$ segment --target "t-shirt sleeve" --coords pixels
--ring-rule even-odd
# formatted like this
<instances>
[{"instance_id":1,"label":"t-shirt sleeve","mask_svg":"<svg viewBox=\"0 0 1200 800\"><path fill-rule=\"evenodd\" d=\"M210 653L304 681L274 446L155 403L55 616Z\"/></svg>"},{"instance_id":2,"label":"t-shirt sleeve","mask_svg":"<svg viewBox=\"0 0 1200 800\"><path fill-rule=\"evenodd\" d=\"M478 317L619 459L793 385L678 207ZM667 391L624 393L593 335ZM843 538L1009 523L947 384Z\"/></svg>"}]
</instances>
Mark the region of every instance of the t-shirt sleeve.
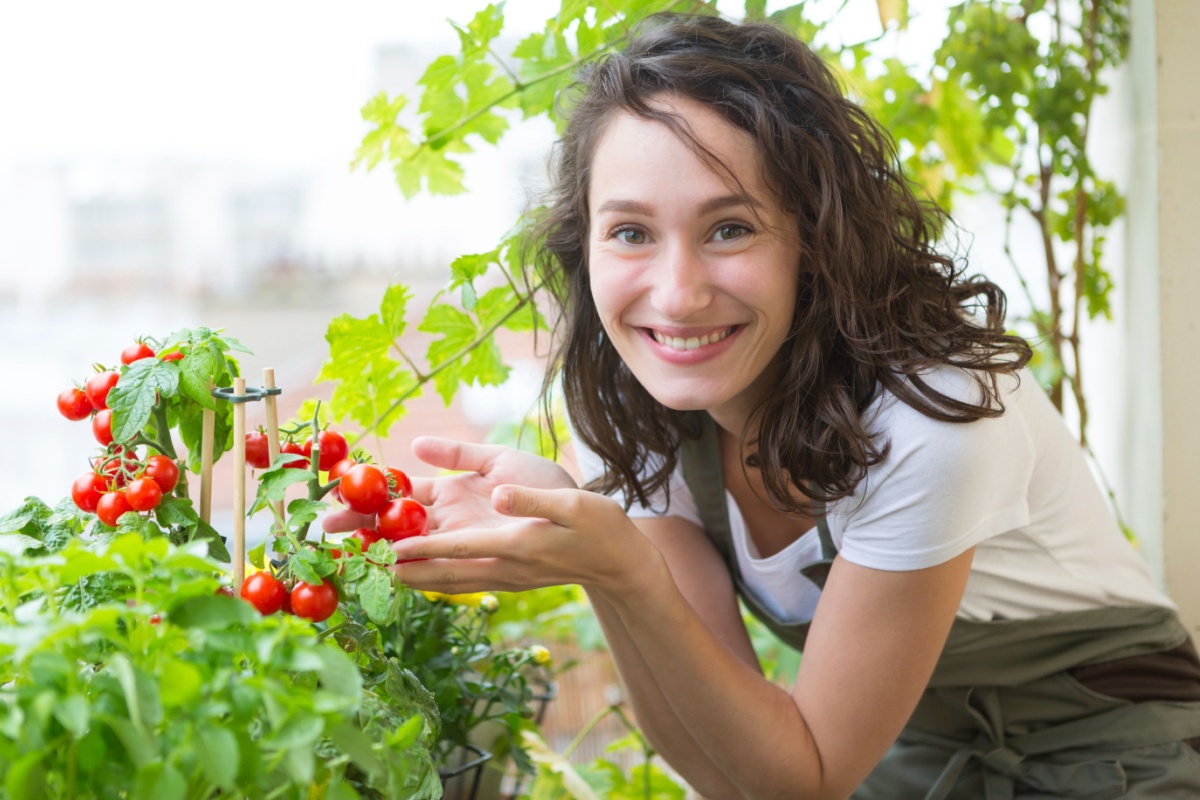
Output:
<instances>
[{"instance_id":1,"label":"t-shirt sleeve","mask_svg":"<svg viewBox=\"0 0 1200 800\"><path fill-rule=\"evenodd\" d=\"M680 517L702 527L695 500L683 477L681 466L677 465L669 480L670 493L668 504L666 492L660 490L652 495L648 506L634 502L627 514L630 518ZM572 444L584 484L605 475L605 465L599 456L585 446L572 430ZM625 495L619 491L611 496L624 507Z\"/></svg>"},{"instance_id":2,"label":"t-shirt sleeve","mask_svg":"<svg viewBox=\"0 0 1200 800\"><path fill-rule=\"evenodd\" d=\"M1032 438L1013 402L1004 416L965 423L951 423L932 419L892 397L875 420L891 445L887 459L871 468L853 494L839 502L830 515L831 527L842 527L840 555L852 563L876 569L900 571L925 568L946 562L990 537L1029 524L1028 489L1037 453Z\"/></svg>"}]
</instances>

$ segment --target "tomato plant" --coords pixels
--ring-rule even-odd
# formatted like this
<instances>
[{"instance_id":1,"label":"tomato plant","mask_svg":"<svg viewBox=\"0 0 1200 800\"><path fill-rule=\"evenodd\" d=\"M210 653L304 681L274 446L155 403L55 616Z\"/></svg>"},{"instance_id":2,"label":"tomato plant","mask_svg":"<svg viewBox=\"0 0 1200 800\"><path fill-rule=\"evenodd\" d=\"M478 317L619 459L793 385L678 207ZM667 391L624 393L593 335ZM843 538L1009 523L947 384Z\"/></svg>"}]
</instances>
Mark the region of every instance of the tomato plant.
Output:
<instances>
[{"instance_id":1,"label":"tomato plant","mask_svg":"<svg viewBox=\"0 0 1200 800\"><path fill-rule=\"evenodd\" d=\"M153 455L148 458L143 476L151 479L158 484L163 494L168 494L176 488L180 475L179 467L174 460L164 455Z\"/></svg>"},{"instance_id":2,"label":"tomato plant","mask_svg":"<svg viewBox=\"0 0 1200 800\"><path fill-rule=\"evenodd\" d=\"M275 577L264 571L254 573L246 578L240 590L241 597L247 601L257 609L259 613L265 616L277 613L283 606L287 591L284 584Z\"/></svg>"},{"instance_id":3,"label":"tomato plant","mask_svg":"<svg viewBox=\"0 0 1200 800\"><path fill-rule=\"evenodd\" d=\"M122 352L120 356L121 363L125 365L129 365L143 358L151 358L155 356L155 351L144 342L139 341L126 347Z\"/></svg>"},{"instance_id":4,"label":"tomato plant","mask_svg":"<svg viewBox=\"0 0 1200 800\"><path fill-rule=\"evenodd\" d=\"M94 410L102 410L107 408L107 398L110 391L119 381L120 375L117 371L106 371L95 374L87 380L85 387L85 393Z\"/></svg>"},{"instance_id":5,"label":"tomato plant","mask_svg":"<svg viewBox=\"0 0 1200 800\"><path fill-rule=\"evenodd\" d=\"M96 514L103 523L110 527L117 527L119 518L124 514L133 510L124 491L110 491L104 494L97 503Z\"/></svg>"},{"instance_id":6,"label":"tomato plant","mask_svg":"<svg viewBox=\"0 0 1200 800\"><path fill-rule=\"evenodd\" d=\"M338 594L334 584L327 579L316 585L300 581L296 583L289 595L291 612L297 616L308 619L314 622L322 622L329 618L337 610L338 602Z\"/></svg>"},{"instance_id":7,"label":"tomato plant","mask_svg":"<svg viewBox=\"0 0 1200 800\"><path fill-rule=\"evenodd\" d=\"M113 437L111 429L111 420L112 412L108 409L97 411L91 422L94 438L103 446L107 446L113 442Z\"/></svg>"},{"instance_id":8,"label":"tomato plant","mask_svg":"<svg viewBox=\"0 0 1200 800\"><path fill-rule=\"evenodd\" d=\"M389 495L392 497L411 497L413 489L411 480L403 471L395 467L384 467L388 477L389 489Z\"/></svg>"},{"instance_id":9,"label":"tomato plant","mask_svg":"<svg viewBox=\"0 0 1200 800\"><path fill-rule=\"evenodd\" d=\"M286 466L290 468L301 469L307 469L309 465L308 459L305 456L303 448L300 444L289 440L282 445L280 449L281 453L287 453L301 456L302 458L289 462Z\"/></svg>"},{"instance_id":10,"label":"tomato plant","mask_svg":"<svg viewBox=\"0 0 1200 800\"><path fill-rule=\"evenodd\" d=\"M71 489L71 496L74 503L80 510L91 513L96 511L100 500L107 488L108 481L103 477L93 472L89 472L79 476L73 483Z\"/></svg>"},{"instance_id":11,"label":"tomato plant","mask_svg":"<svg viewBox=\"0 0 1200 800\"><path fill-rule=\"evenodd\" d=\"M366 464L359 464L352 467L342 475L339 491L344 502L352 510L362 514L372 514L380 511L388 503L388 482L384 472L374 465Z\"/></svg>"},{"instance_id":12,"label":"tomato plant","mask_svg":"<svg viewBox=\"0 0 1200 800\"><path fill-rule=\"evenodd\" d=\"M60 413L66 418L73 421L77 421L87 418L94 409L85 392L77 387L72 387L61 392L57 398L57 407Z\"/></svg>"},{"instance_id":13,"label":"tomato plant","mask_svg":"<svg viewBox=\"0 0 1200 800\"><path fill-rule=\"evenodd\" d=\"M149 511L158 506L162 499L164 493L156 481L148 477L142 477L131 482L125 490L128 503L135 511Z\"/></svg>"},{"instance_id":14,"label":"tomato plant","mask_svg":"<svg viewBox=\"0 0 1200 800\"><path fill-rule=\"evenodd\" d=\"M260 429L246 434L245 439L245 455L247 465L255 469L267 469L271 463L268 438L265 432Z\"/></svg>"},{"instance_id":15,"label":"tomato plant","mask_svg":"<svg viewBox=\"0 0 1200 800\"><path fill-rule=\"evenodd\" d=\"M412 498L402 498L388 501L384 508L377 513L377 529L381 537L390 541L396 541L425 534L427 530L427 513L424 506Z\"/></svg>"},{"instance_id":16,"label":"tomato plant","mask_svg":"<svg viewBox=\"0 0 1200 800\"><path fill-rule=\"evenodd\" d=\"M347 441L343 435L333 430L323 430L318 435L320 455L318 468L322 471L328 471L336 464L347 457L349 451ZM313 445L311 437L303 445L303 455L311 460Z\"/></svg>"}]
</instances>

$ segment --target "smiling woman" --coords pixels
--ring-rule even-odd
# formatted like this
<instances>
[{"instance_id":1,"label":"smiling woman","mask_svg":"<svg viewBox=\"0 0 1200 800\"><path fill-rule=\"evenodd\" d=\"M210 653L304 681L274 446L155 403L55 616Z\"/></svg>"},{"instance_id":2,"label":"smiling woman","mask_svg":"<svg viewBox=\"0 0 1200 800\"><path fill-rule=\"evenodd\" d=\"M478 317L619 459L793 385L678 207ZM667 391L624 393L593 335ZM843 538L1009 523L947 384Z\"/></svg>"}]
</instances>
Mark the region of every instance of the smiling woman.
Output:
<instances>
[{"instance_id":1,"label":"smiling woman","mask_svg":"<svg viewBox=\"0 0 1200 800\"><path fill-rule=\"evenodd\" d=\"M506 448L418 438L413 451L429 464L459 473L413 484L433 535L396 543L401 580L423 590L462 592L578 583L587 590L637 714L654 746L694 786L711 798L797 798L1168 797L1200 795L1200 757L1183 741L1200 735L1200 661L1182 624L1118 529L1064 424L1028 374L1029 346L1005 330L1003 292L937 250L945 213L914 195L887 134L846 97L822 61L802 43L775 27L684 16L652 17L623 48L588 66L579 76L539 237L540 268L562 311L556 357L588 492L553 462ZM742 622L739 599L783 641L805 653L791 693L765 680Z\"/></svg>"}]
</instances>

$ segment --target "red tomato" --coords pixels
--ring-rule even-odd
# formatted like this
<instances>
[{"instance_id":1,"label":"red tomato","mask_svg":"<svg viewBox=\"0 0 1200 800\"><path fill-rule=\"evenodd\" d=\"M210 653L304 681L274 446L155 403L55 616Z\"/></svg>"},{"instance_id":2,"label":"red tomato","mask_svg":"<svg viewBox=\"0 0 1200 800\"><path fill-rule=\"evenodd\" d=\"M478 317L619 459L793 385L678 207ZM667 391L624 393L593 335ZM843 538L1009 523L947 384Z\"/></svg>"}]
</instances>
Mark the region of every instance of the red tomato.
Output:
<instances>
[{"instance_id":1,"label":"red tomato","mask_svg":"<svg viewBox=\"0 0 1200 800\"><path fill-rule=\"evenodd\" d=\"M162 489L156 481L151 478L143 477L131 482L126 490L127 499L130 506L136 511L149 511L158 506L162 499L163 495Z\"/></svg>"},{"instance_id":2,"label":"red tomato","mask_svg":"<svg viewBox=\"0 0 1200 800\"><path fill-rule=\"evenodd\" d=\"M112 414L111 410L104 409L97 412L92 420L92 430L95 438L102 446L106 446L112 443L113 437L111 430L111 418Z\"/></svg>"},{"instance_id":3,"label":"red tomato","mask_svg":"<svg viewBox=\"0 0 1200 800\"><path fill-rule=\"evenodd\" d=\"M358 540L360 544L360 549L364 554L374 542L378 541L382 538L377 531L373 529L364 527L358 529L346 538ZM335 559L341 558L343 554L342 550L334 549L330 551L330 556Z\"/></svg>"},{"instance_id":4,"label":"red tomato","mask_svg":"<svg viewBox=\"0 0 1200 800\"><path fill-rule=\"evenodd\" d=\"M79 476L72 484L71 495L74 502L80 510L91 513L96 511L98 504L105 491L107 484L107 479L93 472L89 472Z\"/></svg>"},{"instance_id":5,"label":"red tomato","mask_svg":"<svg viewBox=\"0 0 1200 800\"><path fill-rule=\"evenodd\" d=\"M231 598L235 597L232 587L228 586L222 585L215 590L214 595L223 595Z\"/></svg>"},{"instance_id":6,"label":"red tomato","mask_svg":"<svg viewBox=\"0 0 1200 800\"><path fill-rule=\"evenodd\" d=\"M250 467L257 469L267 469L271 463L269 451L269 442L266 434L261 429L246 434L245 440L246 462Z\"/></svg>"},{"instance_id":7,"label":"red tomato","mask_svg":"<svg viewBox=\"0 0 1200 800\"><path fill-rule=\"evenodd\" d=\"M363 514L372 514L377 512L388 503L388 483L383 471L371 464L358 464L350 469L342 476L339 488L342 499L351 510Z\"/></svg>"},{"instance_id":8,"label":"red tomato","mask_svg":"<svg viewBox=\"0 0 1200 800\"><path fill-rule=\"evenodd\" d=\"M336 611L338 603L338 596L336 588L330 580L326 579L320 584L314 585L303 582L297 582L291 592L290 597L290 603L292 611L296 616L308 619L314 622L320 622L326 620Z\"/></svg>"},{"instance_id":9,"label":"red tomato","mask_svg":"<svg viewBox=\"0 0 1200 800\"><path fill-rule=\"evenodd\" d=\"M170 493L178 483L180 473L178 466L174 460L164 455L152 455L147 460L147 465L143 473L143 477L149 478L158 484L164 495Z\"/></svg>"},{"instance_id":10,"label":"red tomato","mask_svg":"<svg viewBox=\"0 0 1200 800\"><path fill-rule=\"evenodd\" d=\"M181 351L175 351L161 356L161 360L171 362L178 362L184 358L184 353Z\"/></svg>"},{"instance_id":11,"label":"red tomato","mask_svg":"<svg viewBox=\"0 0 1200 800\"><path fill-rule=\"evenodd\" d=\"M60 413L69 420L78 421L88 417L94 410L90 401L84 391L76 387L72 387L61 392L57 398L57 406Z\"/></svg>"},{"instance_id":12,"label":"red tomato","mask_svg":"<svg viewBox=\"0 0 1200 800\"><path fill-rule=\"evenodd\" d=\"M381 537L390 541L396 541L425 534L427 530L427 513L424 506L411 498L402 498L390 501L377 515L377 529Z\"/></svg>"},{"instance_id":13,"label":"red tomato","mask_svg":"<svg viewBox=\"0 0 1200 800\"><path fill-rule=\"evenodd\" d=\"M276 613L283 607L284 601L287 597L287 591L283 583L265 571L259 571L246 578L240 590L241 597L249 602L264 616Z\"/></svg>"},{"instance_id":14,"label":"red tomato","mask_svg":"<svg viewBox=\"0 0 1200 800\"><path fill-rule=\"evenodd\" d=\"M102 410L108 407L106 401L109 392L119 379L119 373L112 370L92 375L85 384L85 393L94 410Z\"/></svg>"},{"instance_id":15,"label":"red tomato","mask_svg":"<svg viewBox=\"0 0 1200 800\"><path fill-rule=\"evenodd\" d=\"M143 342L137 342L126 347L122 352L120 358L122 364L128 365L140 359L154 357L155 351Z\"/></svg>"},{"instance_id":16,"label":"red tomato","mask_svg":"<svg viewBox=\"0 0 1200 800\"><path fill-rule=\"evenodd\" d=\"M347 471L358 463L351 458L345 458L333 465L328 472L327 480L331 482L344 476ZM331 491L332 499L341 501L340 488L336 487Z\"/></svg>"},{"instance_id":17,"label":"red tomato","mask_svg":"<svg viewBox=\"0 0 1200 800\"><path fill-rule=\"evenodd\" d=\"M129 503L124 491L114 491L104 494L100 499L96 509L96 513L102 522L109 527L115 527L120 516L133 510Z\"/></svg>"},{"instance_id":18,"label":"red tomato","mask_svg":"<svg viewBox=\"0 0 1200 800\"><path fill-rule=\"evenodd\" d=\"M320 447L320 458L318 468L322 471L328 471L339 462L347 457L349 450L347 441L342 434L331 430L325 430L318 433L318 440ZM305 442L303 448L303 454L311 460L311 455L313 444L310 436Z\"/></svg>"},{"instance_id":19,"label":"red tomato","mask_svg":"<svg viewBox=\"0 0 1200 800\"><path fill-rule=\"evenodd\" d=\"M300 444L290 441L288 441L281 446L280 453L290 453L303 456L305 455L303 448ZM292 468L306 469L310 466L307 457L302 459L290 462L285 466Z\"/></svg>"},{"instance_id":20,"label":"red tomato","mask_svg":"<svg viewBox=\"0 0 1200 800\"><path fill-rule=\"evenodd\" d=\"M390 497L412 497L412 482L402 470L389 466L384 468L388 476Z\"/></svg>"}]
</instances>

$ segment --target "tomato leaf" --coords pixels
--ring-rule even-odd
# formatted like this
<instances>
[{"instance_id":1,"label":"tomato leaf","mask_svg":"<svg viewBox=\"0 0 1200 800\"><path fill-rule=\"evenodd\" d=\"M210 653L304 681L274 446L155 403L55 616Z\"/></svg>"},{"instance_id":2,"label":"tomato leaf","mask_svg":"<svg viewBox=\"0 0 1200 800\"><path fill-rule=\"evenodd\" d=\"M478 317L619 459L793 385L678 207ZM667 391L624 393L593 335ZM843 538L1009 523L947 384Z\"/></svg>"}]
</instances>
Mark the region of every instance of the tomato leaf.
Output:
<instances>
[{"instance_id":1,"label":"tomato leaf","mask_svg":"<svg viewBox=\"0 0 1200 800\"><path fill-rule=\"evenodd\" d=\"M287 509L288 516L287 520L289 529L297 533L305 526L317 519L321 511L329 507L329 503L303 498L299 498L288 504Z\"/></svg>"},{"instance_id":2,"label":"tomato leaf","mask_svg":"<svg viewBox=\"0 0 1200 800\"><path fill-rule=\"evenodd\" d=\"M145 426L160 395L165 398L175 396L179 384L180 372L177 364L153 359L142 359L124 368L119 380L109 393L107 401L112 413L112 434L115 442L126 442Z\"/></svg>"},{"instance_id":3,"label":"tomato leaf","mask_svg":"<svg viewBox=\"0 0 1200 800\"><path fill-rule=\"evenodd\" d=\"M209 781L224 792L232 794L235 786L239 761L239 749L236 736L226 728L206 724L198 727L196 731L196 749L200 766Z\"/></svg>"},{"instance_id":4,"label":"tomato leaf","mask_svg":"<svg viewBox=\"0 0 1200 800\"><path fill-rule=\"evenodd\" d=\"M305 482L312 478L312 474L309 470L290 468L284 465L303 457L292 454L281 454L275 464L260 474L257 495L249 513L253 514L265 508L272 502L284 500L287 488L293 484Z\"/></svg>"},{"instance_id":5,"label":"tomato leaf","mask_svg":"<svg viewBox=\"0 0 1200 800\"><path fill-rule=\"evenodd\" d=\"M216 363L210 351L201 349L180 363L180 386L184 395L207 409L215 409L216 404L211 392L217 378L216 369Z\"/></svg>"},{"instance_id":6,"label":"tomato leaf","mask_svg":"<svg viewBox=\"0 0 1200 800\"><path fill-rule=\"evenodd\" d=\"M364 611L373 622L381 624L387 621L392 591L392 583L391 574L381 569L371 569L365 578L357 583L357 595Z\"/></svg>"}]
</instances>

